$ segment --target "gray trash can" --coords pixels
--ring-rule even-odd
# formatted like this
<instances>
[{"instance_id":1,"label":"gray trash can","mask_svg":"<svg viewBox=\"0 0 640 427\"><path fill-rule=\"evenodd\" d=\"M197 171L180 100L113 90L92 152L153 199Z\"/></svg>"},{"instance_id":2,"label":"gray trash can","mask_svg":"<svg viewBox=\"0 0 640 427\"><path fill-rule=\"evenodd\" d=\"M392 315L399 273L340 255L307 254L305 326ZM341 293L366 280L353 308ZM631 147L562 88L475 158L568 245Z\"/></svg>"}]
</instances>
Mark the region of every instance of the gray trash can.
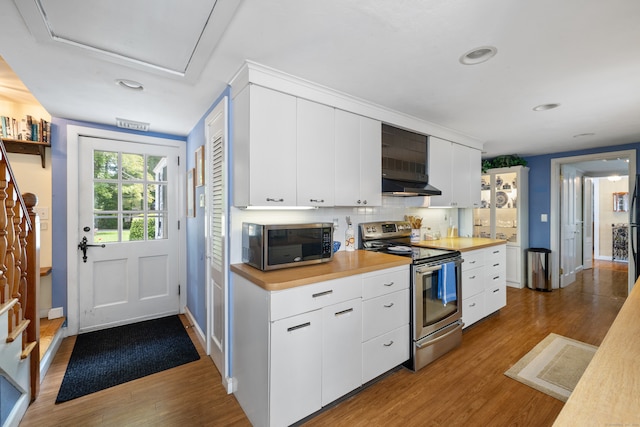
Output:
<instances>
[{"instance_id":1,"label":"gray trash can","mask_svg":"<svg viewBox=\"0 0 640 427\"><path fill-rule=\"evenodd\" d=\"M542 291L552 291L551 276L551 266L549 257L551 250L544 248L529 248L527 251L527 286L531 289Z\"/></svg>"}]
</instances>

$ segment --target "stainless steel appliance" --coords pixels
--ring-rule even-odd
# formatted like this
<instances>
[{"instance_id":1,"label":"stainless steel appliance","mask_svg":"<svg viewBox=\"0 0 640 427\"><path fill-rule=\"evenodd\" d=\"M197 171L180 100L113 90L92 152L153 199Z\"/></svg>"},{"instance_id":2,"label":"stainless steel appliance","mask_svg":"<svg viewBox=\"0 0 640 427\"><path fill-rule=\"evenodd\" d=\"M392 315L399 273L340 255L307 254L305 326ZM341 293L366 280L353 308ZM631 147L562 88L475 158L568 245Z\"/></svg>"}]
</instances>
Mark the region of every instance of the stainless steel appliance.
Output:
<instances>
[{"instance_id":1,"label":"stainless steel appliance","mask_svg":"<svg viewBox=\"0 0 640 427\"><path fill-rule=\"evenodd\" d=\"M333 238L333 223L287 224L273 224L269 225L244 222L242 228L242 258L243 262L261 270L271 270L331 261L333 254L332 246Z\"/></svg>"},{"instance_id":2,"label":"stainless steel appliance","mask_svg":"<svg viewBox=\"0 0 640 427\"><path fill-rule=\"evenodd\" d=\"M462 339L461 282L461 267L462 259L460 251L425 248L410 245L411 226L409 222L399 221L361 223L359 227L360 239L362 249L411 257L411 327L411 359L406 363L407 367L415 371L425 366L460 344ZM443 293L443 286L448 292ZM453 297L451 288L455 289Z\"/></svg>"},{"instance_id":3,"label":"stainless steel appliance","mask_svg":"<svg viewBox=\"0 0 640 427\"><path fill-rule=\"evenodd\" d=\"M382 124L382 190L384 194L395 196L416 196L441 195L441 191L428 184L428 137L424 135Z\"/></svg>"}]
</instances>

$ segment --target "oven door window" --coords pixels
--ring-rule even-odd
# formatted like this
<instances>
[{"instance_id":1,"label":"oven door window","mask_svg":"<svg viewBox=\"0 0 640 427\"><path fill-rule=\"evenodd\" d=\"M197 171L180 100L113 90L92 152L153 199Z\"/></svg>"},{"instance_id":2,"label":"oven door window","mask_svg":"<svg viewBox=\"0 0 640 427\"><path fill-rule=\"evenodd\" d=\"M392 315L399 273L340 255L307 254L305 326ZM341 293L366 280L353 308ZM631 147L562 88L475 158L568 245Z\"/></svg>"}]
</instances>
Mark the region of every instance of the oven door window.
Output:
<instances>
[{"instance_id":1,"label":"oven door window","mask_svg":"<svg viewBox=\"0 0 640 427\"><path fill-rule=\"evenodd\" d=\"M443 271L441 265L436 267L418 271L416 275L416 296L420 299L415 303L421 305L422 311L421 319L415 319L422 322L422 328L435 324L445 319L458 310L458 300L450 301L445 304L442 297L443 291ZM457 289L457 277L454 275L456 282L454 288Z\"/></svg>"}]
</instances>

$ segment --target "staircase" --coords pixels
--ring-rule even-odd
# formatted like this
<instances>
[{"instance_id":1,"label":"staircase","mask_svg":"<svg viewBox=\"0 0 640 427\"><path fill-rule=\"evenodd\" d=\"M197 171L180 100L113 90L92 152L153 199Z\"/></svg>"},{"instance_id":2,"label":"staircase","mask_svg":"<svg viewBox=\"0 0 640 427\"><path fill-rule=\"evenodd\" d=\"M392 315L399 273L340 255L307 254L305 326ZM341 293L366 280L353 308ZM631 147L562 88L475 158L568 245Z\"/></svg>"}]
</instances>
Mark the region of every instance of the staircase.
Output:
<instances>
[{"instance_id":1,"label":"staircase","mask_svg":"<svg viewBox=\"0 0 640 427\"><path fill-rule=\"evenodd\" d=\"M0 423L1 427L18 425L31 401L35 399L38 392L40 379L39 360L39 319L37 309L37 291L39 287L39 258L38 219L33 209L37 203L37 197L32 194L21 195L6 155L4 146L0 141L0 347Z\"/></svg>"}]
</instances>

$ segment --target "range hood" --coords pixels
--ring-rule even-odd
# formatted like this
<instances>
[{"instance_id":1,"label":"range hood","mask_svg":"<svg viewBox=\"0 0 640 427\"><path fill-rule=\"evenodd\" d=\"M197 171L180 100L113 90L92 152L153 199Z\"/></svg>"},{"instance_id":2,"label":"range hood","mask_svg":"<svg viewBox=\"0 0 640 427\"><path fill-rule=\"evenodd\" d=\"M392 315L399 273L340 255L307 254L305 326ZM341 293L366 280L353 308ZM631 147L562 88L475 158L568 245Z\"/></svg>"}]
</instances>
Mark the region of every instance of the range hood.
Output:
<instances>
[{"instance_id":1,"label":"range hood","mask_svg":"<svg viewBox=\"0 0 640 427\"><path fill-rule=\"evenodd\" d=\"M416 196L434 196L443 194L440 190L430 185L428 179L427 136L383 124L382 129L382 191L384 195L407 197Z\"/></svg>"},{"instance_id":2,"label":"range hood","mask_svg":"<svg viewBox=\"0 0 640 427\"><path fill-rule=\"evenodd\" d=\"M383 177L382 182L382 194L387 195L404 197L421 196L435 196L443 194L440 190L428 184L428 182L415 182L398 180L388 179Z\"/></svg>"}]
</instances>

